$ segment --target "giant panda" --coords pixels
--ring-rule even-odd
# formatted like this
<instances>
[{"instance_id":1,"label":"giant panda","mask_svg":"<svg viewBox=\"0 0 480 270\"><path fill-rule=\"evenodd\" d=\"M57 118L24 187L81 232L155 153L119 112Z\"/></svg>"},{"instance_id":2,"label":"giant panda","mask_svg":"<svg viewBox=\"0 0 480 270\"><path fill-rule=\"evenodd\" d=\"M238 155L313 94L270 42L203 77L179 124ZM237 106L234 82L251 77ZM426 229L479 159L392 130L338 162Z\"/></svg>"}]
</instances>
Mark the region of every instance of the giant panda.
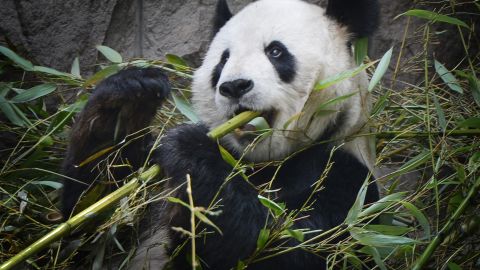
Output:
<instances>
[{"instance_id":1,"label":"giant panda","mask_svg":"<svg viewBox=\"0 0 480 270\"><path fill-rule=\"evenodd\" d=\"M352 52L352 44L356 38L366 37L373 32L377 24L378 8L376 0L330 0L326 9L300 0L261 0L253 2L233 16L225 0L218 0L213 31L215 35L201 65L194 74L192 89L192 104L202 123L180 125L169 130L161 139L158 147L147 160L153 138L148 134L125 144L112 162L127 164L114 170L115 178L120 179L137 170L147 162L159 164L167 178L166 187L174 190L174 196L187 202L186 177L190 176L193 201L197 206L208 207L214 199L220 211L209 219L220 229L221 233L200 222L198 231L205 229L210 232L196 241L196 254L204 269L231 269L255 252L259 232L272 221L268 210L258 199L259 187L270 182L269 193L261 193L277 202L284 203L289 212L301 208L309 196L313 196L308 208L294 224L292 228L325 231L343 223L359 191L373 168L373 156L367 137L350 136L365 130L369 112L368 79L365 73L346 79L320 91L313 91L316 83L356 67ZM83 160L100 150L139 132L149 125L158 107L169 94L170 86L167 78L159 68L127 68L101 82L76 120L64 165L64 175L80 181L66 180L63 196L63 212L66 217L71 213L81 193L101 175L97 169L99 160L83 166L78 166ZM189 239L171 227L190 229L190 209L173 203L160 211L160 217L155 217L156 230L140 241L139 248L130 265L131 269L161 269L166 262L162 241L166 241L170 252L181 246L170 266L174 269L191 269ZM260 112L272 129L271 135L258 139L239 128L239 132L225 136L217 142L207 137L207 132L239 113L247 110ZM299 248L290 252L249 264L247 269L327 269L326 254L315 254ZM253 164L244 171L248 182L225 161L219 151L219 143L244 163ZM364 203L374 203L379 197L378 188L371 178ZM318 113L318 106L333 99L352 94L349 98L326 107L328 113ZM323 187L312 194L312 188L321 178ZM297 241L291 238L283 245L296 246ZM327 164L331 165L324 176Z\"/></svg>"}]
</instances>

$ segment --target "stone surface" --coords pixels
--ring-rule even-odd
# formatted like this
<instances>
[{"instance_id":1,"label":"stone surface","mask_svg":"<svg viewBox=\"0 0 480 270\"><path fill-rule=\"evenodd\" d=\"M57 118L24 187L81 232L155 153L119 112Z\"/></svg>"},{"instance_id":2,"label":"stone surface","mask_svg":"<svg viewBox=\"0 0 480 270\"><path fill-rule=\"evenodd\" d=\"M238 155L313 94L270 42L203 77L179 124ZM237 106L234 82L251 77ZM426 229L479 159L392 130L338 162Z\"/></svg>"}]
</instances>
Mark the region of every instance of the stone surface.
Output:
<instances>
[{"instance_id":1,"label":"stone surface","mask_svg":"<svg viewBox=\"0 0 480 270\"><path fill-rule=\"evenodd\" d=\"M99 57L94 45L104 44L117 50L127 59L135 57L144 57L148 59L162 59L166 53L181 55L196 67L200 64L203 53L207 50L211 37L210 27L216 0L99 0L95 1L73 0L64 1L58 0L2 0L2 9L0 9L0 32L14 47L17 51L39 64L53 67L67 72L75 56L80 56L82 72L92 72ZM372 59L379 59L389 48L394 47L394 55L389 76L392 76L405 32L406 18L392 19L397 15L413 7L413 2L409 0L379 0L381 5L381 26L373 38L370 47L370 55ZM418 42L422 37L422 32L414 32L424 21L414 18L410 20L406 44L403 48L400 64L401 69L409 69L413 64L411 58L423 51L423 44ZM431 52L448 63L457 64L463 49L458 40L452 39L451 35L456 35L456 28L445 28L449 29L437 37L444 46L431 47ZM398 78L402 81L418 83L422 77L412 70L409 74ZM230 0L229 4L235 13L252 0ZM432 32L444 29L444 25L436 24ZM309 0L313 3L325 4L326 0Z\"/></svg>"},{"instance_id":2,"label":"stone surface","mask_svg":"<svg viewBox=\"0 0 480 270\"><path fill-rule=\"evenodd\" d=\"M2 0L2 7L0 11L0 30L8 41L12 43L16 50L38 64L56 68L65 71L69 70L74 58L78 55L84 71L91 69L95 63L97 55L95 45L103 43L110 21L117 0L88 1L80 0Z\"/></svg>"}]
</instances>

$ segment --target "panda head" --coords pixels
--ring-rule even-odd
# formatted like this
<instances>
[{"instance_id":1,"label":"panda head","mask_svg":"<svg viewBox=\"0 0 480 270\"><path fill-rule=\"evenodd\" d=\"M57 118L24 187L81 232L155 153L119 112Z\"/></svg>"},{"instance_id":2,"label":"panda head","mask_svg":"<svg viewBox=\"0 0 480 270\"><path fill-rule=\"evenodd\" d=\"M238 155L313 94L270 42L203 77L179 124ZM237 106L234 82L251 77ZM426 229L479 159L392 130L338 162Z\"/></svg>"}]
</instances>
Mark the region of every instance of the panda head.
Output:
<instances>
[{"instance_id":1,"label":"panda head","mask_svg":"<svg viewBox=\"0 0 480 270\"><path fill-rule=\"evenodd\" d=\"M350 46L352 38L369 35L376 24L376 15L377 8L375 0L331 0L326 10L320 7L298 0L261 0L251 3L233 17L225 1L219 0L217 7L217 13L215 19L215 35L201 67L195 73L193 83L193 104L201 120L211 129L244 110L260 111L273 130L272 134L248 148L245 157L252 161L262 161L282 159L304 146L326 136L330 137L341 138L357 130L365 123L368 110L365 91L367 80L365 74L350 78L321 91L313 91L316 84L320 81L355 67ZM223 139L230 147L241 154L252 141L252 137L232 134ZM351 93L358 93L343 102L324 108L318 114L318 107L327 101Z\"/></svg>"}]
</instances>

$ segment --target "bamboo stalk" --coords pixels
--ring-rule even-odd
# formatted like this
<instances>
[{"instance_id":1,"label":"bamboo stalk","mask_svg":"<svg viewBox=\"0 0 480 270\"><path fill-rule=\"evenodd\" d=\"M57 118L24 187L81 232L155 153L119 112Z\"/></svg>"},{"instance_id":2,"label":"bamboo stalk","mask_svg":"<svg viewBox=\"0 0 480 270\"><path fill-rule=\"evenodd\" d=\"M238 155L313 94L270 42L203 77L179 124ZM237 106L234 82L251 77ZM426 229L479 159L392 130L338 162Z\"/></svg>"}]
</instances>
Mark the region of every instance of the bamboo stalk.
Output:
<instances>
[{"instance_id":1,"label":"bamboo stalk","mask_svg":"<svg viewBox=\"0 0 480 270\"><path fill-rule=\"evenodd\" d=\"M437 234L435 238L432 240L423 253L415 263L412 270L421 270L427 263L435 251L453 227L458 219L464 212L469 204L473 196L477 195L480 188L480 176L470 189L467 195L460 205L454 213L447 222Z\"/></svg>"},{"instance_id":2,"label":"bamboo stalk","mask_svg":"<svg viewBox=\"0 0 480 270\"><path fill-rule=\"evenodd\" d=\"M443 132L439 131L427 132L417 132L411 131L413 132L397 131L386 131L375 133L361 134L355 136L369 136L373 135L379 138L389 139L396 138L400 139L413 138L436 136L454 137L459 136L480 136L480 129L466 129L462 130L452 130Z\"/></svg>"},{"instance_id":3,"label":"bamboo stalk","mask_svg":"<svg viewBox=\"0 0 480 270\"><path fill-rule=\"evenodd\" d=\"M246 124L250 121L254 119L256 117L260 116L260 112L243 112L236 116L230 120L214 129L207 134L209 137L214 139L216 138L220 138L224 136L232 131L236 128Z\"/></svg>"},{"instance_id":4,"label":"bamboo stalk","mask_svg":"<svg viewBox=\"0 0 480 270\"><path fill-rule=\"evenodd\" d=\"M159 175L162 169L157 165L154 165L121 187L79 213L60 225L52 231L23 250L19 253L0 265L0 270L9 270L50 245L50 244L71 233L73 230L95 218L101 212L111 208L119 201L138 187L142 181L149 180ZM236 128L241 126L247 123L259 115L257 112L244 112L212 130L208 135L211 139L216 139L220 138Z\"/></svg>"}]
</instances>

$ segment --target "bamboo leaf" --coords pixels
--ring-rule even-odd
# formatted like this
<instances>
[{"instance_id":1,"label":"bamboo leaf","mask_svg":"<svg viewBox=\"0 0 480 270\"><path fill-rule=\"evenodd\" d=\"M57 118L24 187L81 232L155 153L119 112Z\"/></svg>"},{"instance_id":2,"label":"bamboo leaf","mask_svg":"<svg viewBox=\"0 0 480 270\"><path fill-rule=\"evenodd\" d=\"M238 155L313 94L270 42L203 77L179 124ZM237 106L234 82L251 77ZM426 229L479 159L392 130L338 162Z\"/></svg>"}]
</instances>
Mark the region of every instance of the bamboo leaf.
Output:
<instances>
[{"instance_id":1,"label":"bamboo leaf","mask_svg":"<svg viewBox=\"0 0 480 270\"><path fill-rule=\"evenodd\" d=\"M448 269L451 270L462 270L462 267L457 264L453 262L450 262L446 265L448 265Z\"/></svg>"},{"instance_id":2,"label":"bamboo leaf","mask_svg":"<svg viewBox=\"0 0 480 270\"><path fill-rule=\"evenodd\" d=\"M372 116L376 116L383 112L386 107L387 107L389 98L390 96L390 92L387 92L387 93L381 96L373 107L372 110L371 114Z\"/></svg>"},{"instance_id":3,"label":"bamboo leaf","mask_svg":"<svg viewBox=\"0 0 480 270\"><path fill-rule=\"evenodd\" d=\"M369 179L365 180L361 187L354 203L350 209L345 220L345 223L349 225L353 225L357 220L362 209L364 205L365 198L368 188L368 180Z\"/></svg>"},{"instance_id":4,"label":"bamboo leaf","mask_svg":"<svg viewBox=\"0 0 480 270\"><path fill-rule=\"evenodd\" d=\"M81 78L80 69L79 58L77 55L74 60L72 64L71 70L71 74L76 77L79 78Z\"/></svg>"},{"instance_id":5,"label":"bamboo leaf","mask_svg":"<svg viewBox=\"0 0 480 270\"><path fill-rule=\"evenodd\" d=\"M467 28L469 28L469 26L464 22L456 18L430 11L417 9L413 9L399 15L394 19L404 15L407 16L412 16L420 18L429 20L433 22L442 22Z\"/></svg>"},{"instance_id":6,"label":"bamboo leaf","mask_svg":"<svg viewBox=\"0 0 480 270\"><path fill-rule=\"evenodd\" d=\"M285 130L288 129L288 128L292 122L297 120L300 119L301 116L304 115L304 112L299 112L301 113L298 113L294 115L287 120L283 126L283 127Z\"/></svg>"},{"instance_id":7,"label":"bamboo leaf","mask_svg":"<svg viewBox=\"0 0 480 270\"><path fill-rule=\"evenodd\" d=\"M357 75L368 68L376 63L376 61L367 64L363 64L356 68L343 72L340 73L334 76L332 76L321 81L316 84L313 91L319 91L325 89L346 79L353 77Z\"/></svg>"},{"instance_id":8,"label":"bamboo leaf","mask_svg":"<svg viewBox=\"0 0 480 270\"><path fill-rule=\"evenodd\" d=\"M444 111L443 110L440 104L436 95L433 95L433 98L437 114L438 118L439 124L443 132L447 131L446 130L447 124Z\"/></svg>"},{"instance_id":9,"label":"bamboo leaf","mask_svg":"<svg viewBox=\"0 0 480 270\"><path fill-rule=\"evenodd\" d=\"M47 95L51 93L57 89L55 88L57 88L55 84L42 84L31 88L17 95L10 100L11 102L16 103L23 103L31 101Z\"/></svg>"},{"instance_id":10,"label":"bamboo leaf","mask_svg":"<svg viewBox=\"0 0 480 270\"><path fill-rule=\"evenodd\" d=\"M219 144L218 145L219 149L223 160L229 164L231 166L235 168L238 162L224 147Z\"/></svg>"},{"instance_id":11,"label":"bamboo leaf","mask_svg":"<svg viewBox=\"0 0 480 270\"><path fill-rule=\"evenodd\" d=\"M353 96L358 94L358 92L353 92L355 93L352 93L334 98L331 99L319 105L316 110L316 114L321 114L326 112L329 113L335 112L337 111L331 110L324 110L327 108L331 106L339 103L348 99Z\"/></svg>"},{"instance_id":12,"label":"bamboo leaf","mask_svg":"<svg viewBox=\"0 0 480 270\"><path fill-rule=\"evenodd\" d=\"M54 133L59 130L63 132L63 128L68 122L68 121L72 119L76 113L80 112L84 107L88 99L87 99L86 95L83 95L74 103L61 110L61 111L57 113L55 117L51 122L47 130L48 133Z\"/></svg>"},{"instance_id":13,"label":"bamboo leaf","mask_svg":"<svg viewBox=\"0 0 480 270\"><path fill-rule=\"evenodd\" d=\"M200 220L204 223L212 227L221 235L223 235L223 234L219 227L214 224L210 219L197 209L194 209L194 215Z\"/></svg>"},{"instance_id":14,"label":"bamboo leaf","mask_svg":"<svg viewBox=\"0 0 480 270\"><path fill-rule=\"evenodd\" d=\"M111 48L106 46L101 45L97 45L99 46L96 46L97 50L107 59L113 63L120 63L123 61L122 57L118 52Z\"/></svg>"},{"instance_id":15,"label":"bamboo leaf","mask_svg":"<svg viewBox=\"0 0 480 270\"><path fill-rule=\"evenodd\" d=\"M470 172L473 173L477 171L480 166L480 152L477 152L473 154L469 159L467 167Z\"/></svg>"},{"instance_id":16,"label":"bamboo leaf","mask_svg":"<svg viewBox=\"0 0 480 270\"><path fill-rule=\"evenodd\" d=\"M33 71L33 64L29 61L21 57L14 52L8 48L1 46L0 47L0 53L2 54L13 62L18 66L24 70L27 71Z\"/></svg>"},{"instance_id":17,"label":"bamboo leaf","mask_svg":"<svg viewBox=\"0 0 480 270\"><path fill-rule=\"evenodd\" d=\"M3 113L9 120L9 121L15 125L23 127L28 126L28 123L26 122L17 114L15 109L13 107L16 105L9 103L1 94L0 96L0 109Z\"/></svg>"},{"instance_id":18,"label":"bamboo leaf","mask_svg":"<svg viewBox=\"0 0 480 270\"><path fill-rule=\"evenodd\" d=\"M115 149L115 146L111 146L106 148L105 148L98 151L91 155L81 162L78 166L80 168L90 163L108 153Z\"/></svg>"},{"instance_id":19,"label":"bamboo leaf","mask_svg":"<svg viewBox=\"0 0 480 270\"><path fill-rule=\"evenodd\" d=\"M354 47L354 51L355 59L357 65L361 65L367 55L368 51L368 39L366 36L365 38L361 38L356 40Z\"/></svg>"},{"instance_id":20,"label":"bamboo leaf","mask_svg":"<svg viewBox=\"0 0 480 270\"><path fill-rule=\"evenodd\" d=\"M468 78L469 86L475 101L478 106L480 106L480 82L476 77L476 76L469 74Z\"/></svg>"},{"instance_id":21,"label":"bamboo leaf","mask_svg":"<svg viewBox=\"0 0 480 270\"><path fill-rule=\"evenodd\" d=\"M404 235L412 231L412 228L399 226L384 225L380 225L372 224L373 225L368 225L364 228L370 231L377 232L381 234L399 236Z\"/></svg>"},{"instance_id":22,"label":"bamboo leaf","mask_svg":"<svg viewBox=\"0 0 480 270\"><path fill-rule=\"evenodd\" d=\"M237 265L235 269L238 270L242 270L246 269L246 266L244 262L240 260L237 262Z\"/></svg>"},{"instance_id":23,"label":"bamboo leaf","mask_svg":"<svg viewBox=\"0 0 480 270\"><path fill-rule=\"evenodd\" d=\"M172 93L171 95L172 95L174 102L179 111L192 122L194 123L198 123L200 121L198 117L194 111L189 103L184 99Z\"/></svg>"},{"instance_id":24,"label":"bamboo leaf","mask_svg":"<svg viewBox=\"0 0 480 270\"><path fill-rule=\"evenodd\" d=\"M363 245L375 247L387 247L419 243L415 240L407 237L402 236L398 236L386 235L356 227L354 227L349 230L352 237L358 241Z\"/></svg>"},{"instance_id":25,"label":"bamboo leaf","mask_svg":"<svg viewBox=\"0 0 480 270\"><path fill-rule=\"evenodd\" d=\"M56 190L57 190L63 187L63 184L59 182L49 181L34 181L30 183L34 185L41 185L50 187Z\"/></svg>"},{"instance_id":26,"label":"bamboo leaf","mask_svg":"<svg viewBox=\"0 0 480 270\"><path fill-rule=\"evenodd\" d=\"M258 195L258 198L262 204L273 212L276 217L277 217L284 213L285 208L281 206L283 205L278 204L275 202L267 198L260 195Z\"/></svg>"},{"instance_id":27,"label":"bamboo leaf","mask_svg":"<svg viewBox=\"0 0 480 270\"><path fill-rule=\"evenodd\" d=\"M457 80L453 74L442 64L436 60L434 60L434 63L435 69L437 73L446 84L448 85L450 89L461 94L463 94L463 90L460 86Z\"/></svg>"},{"instance_id":28,"label":"bamboo leaf","mask_svg":"<svg viewBox=\"0 0 480 270\"><path fill-rule=\"evenodd\" d=\"M265 131L265 132L269 130L270 128L269 124L268 123L265 119L264 117L256 117L248 123L246 124L254 126L256 131Z\"/></svg>"},{"instance_id":29,"label":"bamboo leaf","mask_svg":"<svg viewBox=\"0 0 480 270\"><path fill-rule=\"evenodd\" d=\"M408 172L409 172L425 163L430 159L431 153L430 151L426 150L414 157L407 162L403 165L396 171L388 176L389 179L396 176L402 175Z\"/></svg>"},{"instance_id":30,"label":"bamboo leaf","mask_svg":"<svg viewBox=\"0 0 480 270\"><path fill-rule=\"evenodd\" d=\"M190 209L190 205L177 198L173 197L168 197L167 200L173 203L176 203L181 205L189 209Z\"/></svg>"},{"instance_id":31,"label":"bamboo leaf","mask_svg":"<svg viewBox=\"0 0 480 270\"><path fill-rule=\"evenodd\" d=\"M458 126L464 128L480 128L480 117L471 117L461 122Z\"/></svg>"},{"instance_id":32,"label":"bamboo leaf","mask_svg":"<svg viewBox=\"0 0 480 270\"><path fill-rule=\"evenodd\" d=\"M34 66L33 69L34 72L38 72L50 75L61 77L72 77L71 74L65 73L52 68L40 66Z\"/></svg>"},{"instance_id":33,"label":"bamboo leaf","mask_svg":"<svg viewBox=\"0 0 480 270\"><path fill-rule=\"evenodd\" d=\"M424 232L427 239L430 239L431 235L430 226L427 218L426 217L416 206L409 202L403 201L402 203L405 208L409 210L409 211L417 220L423 229Z\"/></svg>"},{"instance_id":34,"label":"bamboo leaf","mask_svg":"<svg viewBox=\"0 0 480 270\"><path fill-rule=\"evenodd\" d=\"M381 59L379 64L376 69L371 79L368 87L368 91L371 92L379 82L385 74L388 69L391 59L393 51L393 47L387 51Z\"/></svg>"},{"instance_id":35,"label":"bamboo leaf","mask_svg":"<svg viewBox=\"0 0 480 270\"><path fill-rule=\"evenodd\" d=\"M259 234L259 235L257 239L257 250L262 250L265 246L267 242L270 235L270 230L268 229L262 229Z\"/></svg>"},{"instance_id":36,"label":"bamboo leaf","mask_svg":"<svg viewBox=\"0 0 480 270\"><path fill-rule=\"evenodd\" d=\"M288 229L283 231L283 234L293 238L299 241L299 242L303 242L304 240L304 233L300 230L294 230Z\"/></svg>"},{"instance_id":37,"label":"bamboo leaf","mask_svg":"<svg viewBox=\"0 0 480 270\"><path fill-rule=\"evenodd\" d=\"M379 252L375 247L367 246L366 246L361 249L362 252L371 256L373 256L372 257L377 265L381 270L387 270L387 269Z\"/></svg>"},{"instance_id":38,"label":"bamboo leaf","mask_svg":"<svg viewBox=\"0 0 480 270\"><path fill-rule=\"evenodd\" d=\"M179 56L172 54L167 54L165 55L167 62L172 65L173 65L174 68L179 71L185 71L189 69L188 65L185 61L184 59Z\"/></svg>"},{"instance_id":39,"label":"bamboo leaf","mask_svg":"<svg viewBox=\"0 0 480 270\"><path fill-rule=\"evenodd\" d=\"M93 76L86 80L85 84L84 82L84 87L88 87L96 84L100 81L116 73L120 70L120 67L117 65L111 65L99 71L93 75Z\"/></svg>"},{"instance_id":40,"label":"bamboo leaf","mask_svg":"<svg viewBox=\"0 0 480 270\"><path fill-rule=\"evenodd\" d=\"M369 216L373 214L378 213L383 210L400 201L404 198L406 193L404 192L398 192L400 193L396 193L388 195L382 198L364 210L359 214L359 217L364 217Z\"/></svg>"}]
</instances>

